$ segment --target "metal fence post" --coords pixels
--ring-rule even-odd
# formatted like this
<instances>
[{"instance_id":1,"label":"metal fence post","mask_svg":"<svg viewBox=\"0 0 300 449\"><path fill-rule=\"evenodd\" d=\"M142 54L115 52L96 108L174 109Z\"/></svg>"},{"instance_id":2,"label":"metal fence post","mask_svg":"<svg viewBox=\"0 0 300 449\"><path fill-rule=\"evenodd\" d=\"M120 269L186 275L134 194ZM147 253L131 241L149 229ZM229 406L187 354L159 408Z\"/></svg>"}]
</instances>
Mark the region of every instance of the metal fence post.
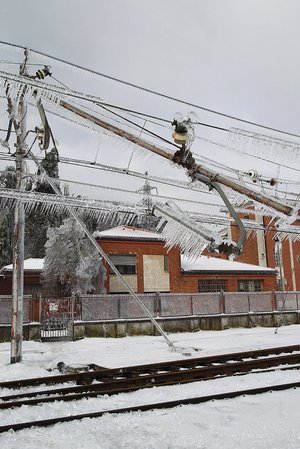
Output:
<instances>
[{"instance_id":1,"label":"metal fence post","mask_svg":"<svg viewBox=\"0 0 300 449\"><path fill-rule=\"evenodd\" d=\"M219 310L220 314L225 314L226 310L225 299L225 295L223 290L221 290L219 294Z\"/></svg>"}]
</instances>

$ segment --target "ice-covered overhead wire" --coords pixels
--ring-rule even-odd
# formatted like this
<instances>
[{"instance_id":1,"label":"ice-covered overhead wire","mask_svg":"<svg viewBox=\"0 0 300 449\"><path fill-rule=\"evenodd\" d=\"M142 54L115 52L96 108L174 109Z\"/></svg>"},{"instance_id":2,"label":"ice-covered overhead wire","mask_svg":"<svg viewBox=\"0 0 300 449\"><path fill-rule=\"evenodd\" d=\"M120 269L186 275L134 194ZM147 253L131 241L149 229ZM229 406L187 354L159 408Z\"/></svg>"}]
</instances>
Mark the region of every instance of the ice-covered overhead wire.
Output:
<instances>
[{"instance_id":1,"label":"ice-covered overhead wire","mask_svg":"<svg viewBox=\"0 0 300 449\"><path fill-rule=\"evenodd\" d=\"M293 208L281 202L276 199L254 191L239 183L231 180L202 166L195 164L195 161L191 154L186 158L185 154L180 150L173 154L155 145L125 131L108 123L104 122L97 117L87 113L67 102L61 100L60 105L78 116L88 120L111 133L142 148L147 150L154 154L162 157L167 160L171 161L187 170L189 174L198 173L216 181L242 194L254 199L258 202L268 206L281 213L290 216L295 212Z\"/></svg>"},{"instance_id":2,"label":"ice-covered overhead wire","mask_svg":"<svg viewBox=\"0 0 300 449\"><path fill-rule=\"evenodd\" d=\"M124 168L120 168L86 160L77 159L60 156L60 163L62 164L73 165L92 169L97 170L106 171L116 173L121 175L130 176L138 178L145 180L147 179L156 183L165 185L169 185L173 187L191 191L200 192L207 195L211 195L211 192L206 189L199 183L194 183L177 180L175 179L158 177L153 175L138 172ZM6 153L0 152L0 159L8 160L14 162L15 158L12 157ZM38 160L42 160L42 157L37 157Z\"/></svg>"},{"instance_id":3,"label":"ice-covered overhead wire","mask_svg":"<svg viewBox=\"0 0 300 449\"><path fill-rule=\"evenodd\" d=\"M47 214L55 214L64 212L67 206L72 206L78 211L88 211L91 216L99 221L108 222L111 220L119 224L133 225L135 218L138 213L142 213L142 208L137 207L135 203L115 201L94 200L68 196L66 200L58 199L54 195L31 191L21 191L0 187L0 208L14 208L16 201L20 200L24 203L26 212L33 212L37 210ZM243 223L249 235L260 231L273 232L275 228L282 238L289 238L293 240L300 240L300 227L293 225L286 227L271 228L249 219L242 219ZM216 216L216 215L185 211L183 212L191 221L193 226L195 222L207 225L216 229L226 227L233 223L232 217L226 216Z\"/></svg>"},{"instance_id":4,"label":"ice-covered overhead wire","mask_svg":"<svg viewBox=\"0 0 300 449\"><path fill-rule=\"evenodd\" d=\"M268 159L272 158L273 162L280 164L286 162L293 161L299 157L300 153L300 144L285 139L281 139L235 128L232 128L229 133L228 146L229 149L234 149L242 154L245 153L258 157Z\"/></svg>"},{"instance_id":5,"label":"ice-covered overhead wire","mask_svg":"<svg viewBox=\"0 0 300 449\"><path fill-rule=\"evenodd\" d=\"M101 102L97 102L98 97L86 96L82 95L78 95L78 92L72 91L68 89L64 91L58 91L56 88L55 91L57 93L64 94L68 94L68 96L74 96L77 98L86 99L84 100L90 101L101 106ZM263 158L257 154L251 154L244 149L244 152L253 157L257 157L259 159L265 160L274 164L275 162L266 158ZM260 142L268 139L268 142L273 139L266 136L261 136L256 133L256 139L260 141ZM298 145L285 141L281 141L281 145L283 145L287 147L291 147L291 145ZM247 136L247 132L242 130L238 130L238 136ZM296 168L281 163L281 165L286 168L290 168L291 170L300 171ZM227 147L227 149L232 149L237 151L239 150L232 145ZM156 133L148 132L152 133L156 138L164 139ZM57 102L57 98L47 94L48 97ZM53 90L51 86L47 84L47 88L49 91ZM41 88L41 87L46 88L40 83L39 81L38 87ZM210 142L218 145L222 146L224 145L214 142ZM171 142L166 140L169 145ZM129 119L123 118L125 121ZM140 127L136 123L135 126ZM200 138L197 135L196 138ZM145 130L146 132L149 130ZM21 78L24 81L25 80ZM250 134L253 135L253 133ZM249 132L248 135L249 137Z\"/></svg>"},{"instance_id":6,"label":"ice-covered overhead wire","mask_svg":"<svg viewBox=\"0 0 300 449\"><path fill-rule=\"evenodd\" d=\"M46 213L65 213L68 207L72 207L79 211L88 211L92 217L105 222L115 219L121 224L133 224L135 218L137 213L135 206L124 203L109 201L92 200L70 197L58 197L52 194L47 194L39 192L11 189L0 186L0 203L1 207L14 207L16 201L22 201L27 212L32 212L38 209Z\"/></svg>"},{"instance_id":7,"label":"ice-covered overhead wire","mask_svg":"<svg viewBox=\"0 0 300 449\"><path fill-rule=\"evenodd\" d=\"M214 233L194 221L174 204L163 204L156 202L154 204L154 213L161 218L156 228L161 231L162 238L165 240L167 247L171 248L175 246L179 247L182 254L189 256L187 257L196 258L201 254L207 246L221 243L221 238L216 232Z\"/></svg>"},{"instance_id":8,"label":"ice-covered overhead wire","mask_svg":"<svg viewBox=\"0 0 300 449\"><path fill-rule=\"evenodd\" d=\"M145 87L140 86L136 84L122 80L122 79L105 74L95 70L84 67L78 64L67 61L61 58L56 57L34 49L26 47L23 45L14 44L3 41L0 41L0 45L21 49L27 49L35 54L40 55L53 61L56 61L68 66L79 69L97 76L99 76L118 83L134 89L142 91L176 103L182 104L207 112L239 122L255 126L264 129L275 132L300 138L300 135L282 130L238 117L208 108L204 107L200 105L177 98L173 96L161 93Z\"/></svg>"},{"instance_id":9,"label":"ice-covered overhead wire","mask_svg":"<svg viewBox=\"0 0 300 449\"><path fill-rule=\"evenodd\" d=\"M102 121L98 119L87 114L83 114L83 112L72 106L64 101L60 100L59 103L65 108L88 120L92 121L103 128L120 136L124 137L128 140L141 146L155 153L170 159L171 155L166 153L164 150L155 147L151 144L136 138L136 136L133 136L115 127L110 126ZM285 210L289 215L291 210L282 205L280 206L278 205L278 201L274 201L273 199L265 198L261 194L258 201L265 202L269 204L273 204L276 210L278 207L282 210ZM226 179L220 176L221 175L214 174L214 176L218 176L220 182L227 183ZM231 188L235 189L235 185L232 181L230 184ZM248 188L249 195L254 196L254 192L251 192ZM236 186L239 188L236 190L241 190L241 186ZM198 165L197 169L198 171L200 167ZM255 193L255 194L258 199L258 194ZM242 189L246 192L245 188ZM201 172L203 170L201 167ZM207 170L203 171L207 172Z\"/></svg>"},{"instance_id":10,"label":"ice-covered overhead wire","mask_svg":"<svg viewBox=\"0 0 300 449\"><path fill-rule=\"evenodd\" d=\"M125 193L128 194L140 196L144 196L142 192L137 190L132 190L126 189L119 187L120 188L115 187L89 183L77 181L69 179L63 178L59 178L59 182L67 184L68 186L72 186L91 187L97 190L107 190L111 192ZM208 206L217 208L221 207L219 203L211 203L203 201L189 199L176 197L173 197L169 195L163 195L155 194L154 198L162 200L176 200L182 203L194 204L200 206ZM34 176L35 180L42 182L42 178L39 176ZM7 173L4 171L0 171L0 175ZM56 180L53 178L53 183Z\"/></svg>"}]
</instances>

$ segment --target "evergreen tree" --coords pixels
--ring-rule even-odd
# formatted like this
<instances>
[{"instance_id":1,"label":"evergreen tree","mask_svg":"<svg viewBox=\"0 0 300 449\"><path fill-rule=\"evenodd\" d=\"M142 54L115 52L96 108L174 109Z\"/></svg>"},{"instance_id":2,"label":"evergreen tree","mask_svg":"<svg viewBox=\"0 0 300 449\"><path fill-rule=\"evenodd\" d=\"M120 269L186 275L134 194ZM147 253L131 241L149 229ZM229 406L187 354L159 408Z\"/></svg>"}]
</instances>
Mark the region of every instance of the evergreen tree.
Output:
<instances>
[{"instance_id":1,"label":"evergreen tree","mask_svg":"<svg viewBox=\"0 0 300 449\"><path fill-rule=\"evenodd\" d=\"M12 263L13 257L12 241L13 231L13 218L14 214L12 210L5 206L1 211L0 218L0 269L4 266ZM8 166L0 176L0 186L7 188L15 188L16 177L15 172L15 168L12 166Z\"/></svg>"},{"instance_id":2,"label":"evergreen tree","mask_svg":"<svg viewBox=\"0 0 300 449\"><path fill-rule=\"evenodd\" d=\"M45 260L43 274L43 283L46 290L52 291L56 290L60 286L66 295L77 295L94 292L96 289L96 283L100 289L99 293L103 289L105 278L105 270L103 266L101 257L83 231L74 219L70 218L64 220L63 224L58 228L49 228L47 233L48 239L45 245Z\"/></svg>"},{"instance_id":3,"label":"evergreen tree","mask_svg":"<svg viewBox=\"0 0 300 449\"><path fill-rule=\"evenodd\" d=\"M50 226L59 226L62 222L63 217L61 216L46 215L45 212L35 211L26 214L25 229L25 258L33 257L34 258L43 258L45 254L45 244L47 240L47 231ZM49 177L58 179L59 172L58 169L58 153L56 148L52 148L45 156L41 163L41 165ZM54 194L55 192L48 182L44 180L40 170L38 170L37 175L41 177L36 184L33 191L43 193ZM57 186L60 191L59 184L57 180Z\"/></svg>"}]
</instances>

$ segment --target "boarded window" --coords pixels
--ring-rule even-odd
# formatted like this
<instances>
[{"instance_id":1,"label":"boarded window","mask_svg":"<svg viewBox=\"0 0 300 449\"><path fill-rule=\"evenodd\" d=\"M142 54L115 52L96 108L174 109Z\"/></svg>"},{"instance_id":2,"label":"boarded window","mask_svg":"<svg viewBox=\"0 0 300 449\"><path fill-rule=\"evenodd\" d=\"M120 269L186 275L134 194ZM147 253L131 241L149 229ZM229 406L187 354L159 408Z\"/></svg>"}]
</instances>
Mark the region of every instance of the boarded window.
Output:
<instances>
[{"instance_id":1,"label":"boarded window","mask_svg":"<svg viewBox=\"0 0 300 449\"><path fill-rule=\"evenodd\" d=\"M121 274L136 274L136 255L128 255L130 254L121 255L117 254L119 255L110 255L110 259L112 262L116 267L120 273ZM113 272L110 268L110 273L113 274Z\"/></svg>"},{"instance_id":2,"label":"boarded window","mask_svg":"<svg viewBox=\"0 0 300 449\"><path fill-rule=\"evenodd\" d=\"M209 279L207 280L199 280L198 283L198 290L203 293L206 292L220 292L221 290L226 291L227 289L227 284L226 280Z\"/></svg>"},{"instance_id":3,"label":"boarded window","mask_svg":"<svg viewBox=\"0 0 300 449\"><path fill-rule=\"evenodd\" d=\"M262 281L260 280L239 280L238 283L238 291L241 292L258 292L262 291Z\"/></svg>"},{"instance_id":4,"label":"boarded window","mask_svg":"<svg viewBox=\"0 0 300 449\"><path fill-rule=\"evenodd\" d=\"M143 263L144 285L144 292L170 292L170 278L168 270L168 256L160 255L143 255Z\"/></svg>"}]
</instances>

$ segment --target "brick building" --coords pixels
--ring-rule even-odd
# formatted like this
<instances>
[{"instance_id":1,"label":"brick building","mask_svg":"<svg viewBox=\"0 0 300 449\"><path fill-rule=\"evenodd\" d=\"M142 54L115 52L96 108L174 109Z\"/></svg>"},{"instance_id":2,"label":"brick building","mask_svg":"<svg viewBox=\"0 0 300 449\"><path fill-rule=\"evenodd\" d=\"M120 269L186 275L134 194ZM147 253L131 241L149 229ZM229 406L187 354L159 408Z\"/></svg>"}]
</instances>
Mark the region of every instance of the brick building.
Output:
<instances>
[{"instance_id":1,"label":"brick building","mask_svg":"<svg viewBox=\"0 0 300 449\"><path fill-rule=\"evenodd\" d=\"M244 246L242 255L235 261L243 262L276 269L278 274L277 277L277 290L288 291L300 291L300 241L293 241L289 239L280 241L274 239L277 229L270 224L270 218L264 217L259 218L249 211L249 214L240 214L241 218L252 220L260 221L264 228L269 230L267 232L263 231L259 231L255 234L250 235L247 239ZM236 240L238 231L236 225L232 224L229 230L229 237ZM297 221L294 225L300 224Z\"/></svg>"},{"instance_id":2,"label":"brick building","mask_svg":"<svg viewBox=\"0 0 300 449\"><path fill-rule=\"evenodd\" d=\"M35 293L39 293L41 290L41 273L43 268L44 260L42 259L30 258L24 260L24 295ZM13 265L11 264L2 268L0 272L0 295L12 295L12 287Z\"/></svg>"},{"instance_id":3,"label":"brick building","mask_svg":"<svg viewBox=\"0 0 300 449\"><path fill-rule=\"evenodd\" d=\"M222 258L202 255L196 259L190 260L181 255L178 248L167 249L159 233L126 226L120 226L97 233L96 239L133 290L139 293L163 292L180 293L213 292L222 290L230 292L239 291L271 291L277 289L276 275L277 271L266 267L240 262L243 258L256 261L253 249L254 245L247 242L245 246L245 254L239 258L239 262L226 260ZM25 259L24 264L24 294L30 294L41 291L41 274L43 267L43 259ZM105 262L107 277L105 287L107 293L128 293L121 281L109 268ZM8 265L0 270L0 295L7 295L12 293L12 265Z\"/></svg>"},{"instance_id":4,"label":"brick building","mask_svg":"<svg viewBox=\"0 0 300 449\"><path fill-rule=\"evenodd\" d=\"M132 289L139 293L156 292L154 291L175 293L180 292L193 293L197 292L228 291L270 291L276 288L276 270L265 267L230 261L215 257L201 256L195 260L190 261L180 255L179 248L166 249L160 234L126 226L119 226L96 234L96 238L102 249L106 252ZM121 293L126 292L126 288L105 263L107 271L106 287L107 293Z\"/></svg>"}]
</instances>

